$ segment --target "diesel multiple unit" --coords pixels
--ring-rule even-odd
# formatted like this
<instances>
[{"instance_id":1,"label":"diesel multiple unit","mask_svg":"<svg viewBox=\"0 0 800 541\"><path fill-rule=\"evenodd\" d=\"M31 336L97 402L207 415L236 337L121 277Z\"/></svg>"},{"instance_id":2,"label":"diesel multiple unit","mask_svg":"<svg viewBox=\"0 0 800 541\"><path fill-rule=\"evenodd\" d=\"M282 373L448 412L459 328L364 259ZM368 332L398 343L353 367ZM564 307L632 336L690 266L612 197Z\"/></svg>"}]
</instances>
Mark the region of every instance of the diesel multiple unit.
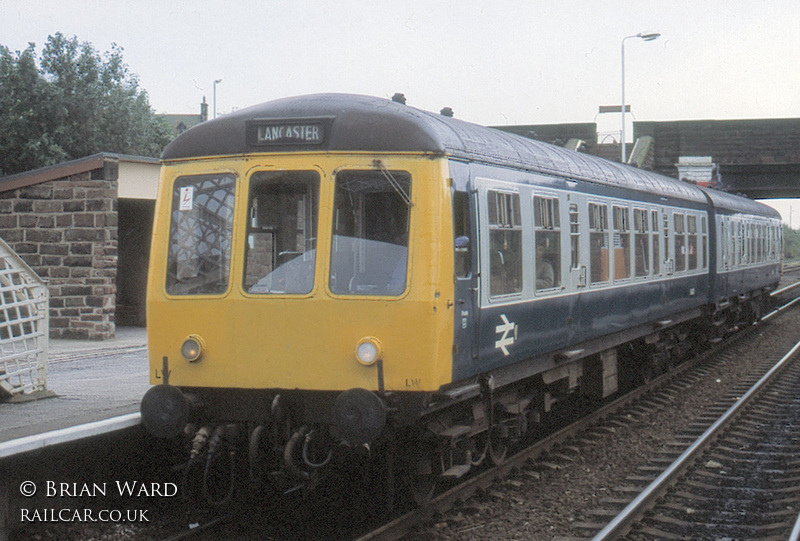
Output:
<instances>
[{"instance_id":1,"label":"diesel multiple unit","mask_svg":"<svg viewBox=\"0 0 800 541\"><path fill-rule=\"evenodd\" d=\"M206 470L216 462L209 455L224 447L241 458L253 478L279 478L289 487L306 485L326 470L353 458L370 463L423 499L441 477L458 477L487 458L501 463L509 446L573 396L599 400L668 367L689 349L759 316L780 276L782 260L780 216L772 209L756 202L386 100L360 96L329 94L283 99L244 109L202 124L180 136L164 151L147 290L151 389L142 400L143 425L163 438L182 434L192 442L190 460Z\"/></svg>"}]
</instances>

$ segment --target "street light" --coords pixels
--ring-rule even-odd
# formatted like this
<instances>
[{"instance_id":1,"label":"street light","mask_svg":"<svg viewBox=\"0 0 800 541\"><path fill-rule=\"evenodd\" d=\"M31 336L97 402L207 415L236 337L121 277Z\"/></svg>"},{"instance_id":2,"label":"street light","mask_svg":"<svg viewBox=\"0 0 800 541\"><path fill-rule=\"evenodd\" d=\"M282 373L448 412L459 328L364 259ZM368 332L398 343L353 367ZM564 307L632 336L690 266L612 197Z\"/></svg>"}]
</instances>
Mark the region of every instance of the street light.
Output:
<instances>
[{"instance_id":1,"label":"street light","mask_svg":"<svg viewBox=\"0 0 800 541\"><path fill-rule=\"evenodd\" d=\"M222 82L222 79L218 79L213 81L213 118L216 118L217 113L216 100L216 87L218 83Z\"/></svg>"},{"instance_id":2,"label":"street light","mask_svg":"<svg viewBox=\"0 0 800 541\"><path fill-rule=\"evenodd\" d=\"M622 101L621 112L622 124L621 147L621 162L625 163L626 161L625 119L626 112L625 97L625 40L633 38L639 38L645 41L652 41L660 37L660 33L639 33L639 34L628 36L623 39L621 45L621 75Z\"/></svg>"}]
</instances>

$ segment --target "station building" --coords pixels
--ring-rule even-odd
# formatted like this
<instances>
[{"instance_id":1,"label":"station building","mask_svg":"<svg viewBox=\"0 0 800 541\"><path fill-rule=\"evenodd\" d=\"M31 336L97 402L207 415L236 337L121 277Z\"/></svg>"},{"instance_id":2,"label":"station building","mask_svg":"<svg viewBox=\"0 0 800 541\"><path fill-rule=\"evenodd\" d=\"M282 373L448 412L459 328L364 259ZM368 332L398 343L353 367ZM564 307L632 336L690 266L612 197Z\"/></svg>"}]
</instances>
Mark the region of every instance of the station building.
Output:
<instances>
[{"instance_id":1,"label":"station building","mask_svg":"<svg viewBox=\"0 0 800 541\"><path fill-rule=\"evenodd\" d=\"M114 338L116 325L145 326L145 294L151 232L160 165L158 159L106 153L100 153L85 158L10 176L0 178L0 237L47 283L50 299L50 337L101 340Z\"/></svg>"}]
</instances>

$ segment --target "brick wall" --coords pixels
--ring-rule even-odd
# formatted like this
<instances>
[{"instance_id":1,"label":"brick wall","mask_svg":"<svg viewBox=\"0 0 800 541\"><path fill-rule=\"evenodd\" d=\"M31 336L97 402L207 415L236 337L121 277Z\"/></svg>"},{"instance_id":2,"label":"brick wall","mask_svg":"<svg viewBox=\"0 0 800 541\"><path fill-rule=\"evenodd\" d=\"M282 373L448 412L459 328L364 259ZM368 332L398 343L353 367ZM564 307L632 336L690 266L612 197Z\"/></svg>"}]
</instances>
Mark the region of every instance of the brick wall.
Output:
<instances>
[{"instance_id":1,"label":"brick wall","mask_svg":"<svg viewBox=\"0 0 800 541\"><path fill-rule=\"evenodd\" d=\"M512 133L544 142L561 146L565 145L569 139L582 139L585 143L585 152L591 154L596 153L597 141L597 126L593 123L573 123L569 124L525 125L501 126L497 126L495 129Z\"/></svg>"},{"instance_id":2,"label":"brick wall","mask_svg":"<svg viewBox=\"0 0 800 541\"><path fill-rule=\"evenodd\" d=\"M0 193L0 236L47 282L50 295L50 337L102 340L113 338L115 333L114 321L117 265L117 180L93 179L91 171L76 175Z\"/></svg>"},{"instance_id":3,"label":"brick wall","mask_svg":"<svg viewBox=\"0 0 800 541\"><path fill-rule=\"evenodd\" d=\"M753 119L749 120L710 120L663 122L634 122L634 138L649 135L655 138L655 170L671 176L677 176L676 165L680 156L711 156L715 164L779 164L800 162L800 119Z\"/></svg>"}]
</instances>

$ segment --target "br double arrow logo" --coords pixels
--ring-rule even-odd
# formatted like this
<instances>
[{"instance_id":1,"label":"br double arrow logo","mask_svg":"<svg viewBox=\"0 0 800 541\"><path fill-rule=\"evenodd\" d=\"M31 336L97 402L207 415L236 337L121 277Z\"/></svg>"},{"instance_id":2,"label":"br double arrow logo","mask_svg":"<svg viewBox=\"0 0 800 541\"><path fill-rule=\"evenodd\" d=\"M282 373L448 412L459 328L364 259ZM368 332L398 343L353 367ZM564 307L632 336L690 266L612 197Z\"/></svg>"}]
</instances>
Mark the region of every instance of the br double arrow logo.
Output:
<instances>
[{"instance_id":1,"label":"br double arrow logo","mask_svg":"<svg viewBox=\"0 0 800 541\"><path fill-rule=\"evenodd\" d=\"M504 324L496 326L496 333L498 334L502 333L500 339L495 342L495 348L501 350L506 357L509 353L507 347L512 345L515 341L517 337L517 325L513 322L509 322L505 314L501 314L501 318Z\"/></svg>"}]
</instances>

